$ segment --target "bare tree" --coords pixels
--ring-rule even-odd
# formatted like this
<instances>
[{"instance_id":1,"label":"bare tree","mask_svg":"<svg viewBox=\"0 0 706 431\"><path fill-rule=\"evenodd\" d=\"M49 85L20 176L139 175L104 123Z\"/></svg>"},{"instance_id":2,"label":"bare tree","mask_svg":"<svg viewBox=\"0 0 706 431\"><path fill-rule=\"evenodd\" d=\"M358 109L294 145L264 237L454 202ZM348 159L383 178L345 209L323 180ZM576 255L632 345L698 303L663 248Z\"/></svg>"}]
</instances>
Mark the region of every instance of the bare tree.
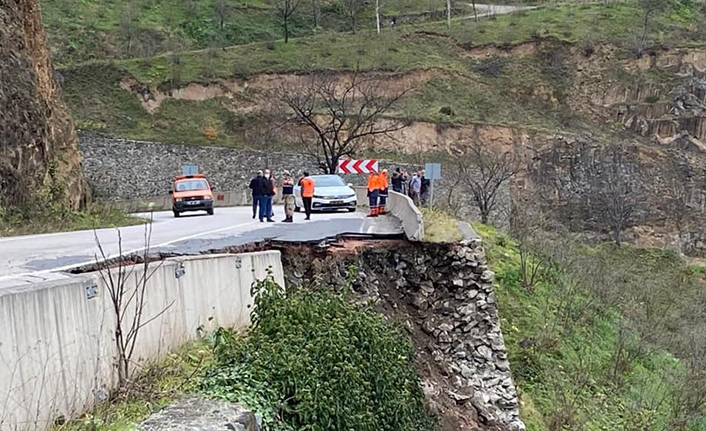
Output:
<instances>
[{"instance_id":1,"label":"bare tree","mask_svg":"<svg viewBox=\"0 0 706 431\"><path fill-rule=\"evenodd\" d=\"M664 205L664 210L668 218L672 220L677 231L679 239L679 244L680 252L683 252L683 240L686 229L688 230L693 218L698 211L696 207L692 205L690 200L691 194L690 190L682 179L674 178L669 184L665 194Z\"/></svg>"},{"instance_id":2,"label":"bare tree","mask_svg":"<svg viewBox=\"0 0 706 431\"><path fill-rule=\"evenodd\" d=\"M476 0L471 0L472 10L473 8L474 18L475 22L478 22L478 17L476 5Z\"/></svg>"},{"instance_id":3,"label":"bare tree","mask_svg":"<svg viewBox=\"0 0 706 431\"><path fill-rule=\"evenodd\" d=\"M488 223L491 212L495 209L501 186L507 182L521 170L519 159L509 152L500 153L488 149L476 136L467 148L467 152L456 159L457 170L462 178L465 190L470 194L480 214L482 223Z\"/></svg>"},{"instance_id":4,"label":"bare tree","mask_svg":"<svg viewBox=\"0 0 706 431\"><path fill-rule=\"evenodd\" d=\"M149 257L152 228L152 218L149 223L145 225L144 238L145 246L139 259L140 265L134 265L134 256L123 256L121 233L118 229L118 256L114 259L110 259L94 230L94 236L99 252L96 259L99 274L107 290L115 319L115 327L114 332L117 351L116 366L118 373L118 387L124 389L131 376L131 368L137 342L141 329L165 313L172 303L154 315L150 317L144 315L148 282L159 268L151 269Z\"/></svg>"},{"instance_id":5,"label":"bare tree","mask_svg":"<svg viewBox=\"0 0 706 431\"><path fill-rule=\"evenodd\" d=\"M139 16L134 1L129 1L124 4L120 21L120 27L125 43L126 56L131 56L133 43L139 36L139 24L138 20Z\"/></svg>"},{"instance_id":6,"label":"bare tree","mask_svg":"<svg viewBox=\"0 0 706 431\"><path fill-rule=\"evenodd\" d=\"M645 44L647 37L649 25L649 21L652 15L661 11L665 9L671 2L671 0L639 0L638 4L643 11L643 18L642 41L643 45Z\"/></svg>"},{"instance_id":7,"label":"bare tree","mask_svg":"<svg viewBox=\"0 0 706 431\"><path fill-rule=\"evenodd\" d=\"M288 43L290 34L290 29L289 27L290 19L299 7L301 0L273 0L277 12L282 22L285 40L285 43Z\"/></svg>"},{"instance_id":8,"label":"bare tree","mask_svg":"<svg viewBox=\"0 0 706 431\"><path fill-rule=\"evenodd\" d=\"M214 5L214 10L219 20L219 29L222 31L225 25L225 21L228 16L229 12L229 7L226 0L217 0Z\"/></svg>"},{"instance_id":9,"label":"bare tree","mask_svg":"<svg viewBox=\"0 0 706 431\"><path fill-rule=\"evenodd\" d=\"M391 109L407 92L406 90L396 92L390 89L388 83L382 79L365 77L356 71L349 77L342 77L331 74L311 74L299 78L298 82L293 85L280 87L281 101L294 113L294 121L314 135L314 140L302 136L312 155L316 157L321 168L328 173L336 172L339 159L346 156L352 157L358 152L365 141L406 128L407 122L397 119L383 118Z\"/></svg>"},{"instance_id":10,"label":"bare tree","mask_svg":"<svg viewBox=\"0 0 706 431\"><path fill-rule=\"evenodd\" d=\"M624 155L624 148L619 145L611 145L606 151L605 156L594 160L587 168L584 185L576 188L582 193L591 215L603 225L608 225L611 231L614 243L619 246L622 242L622 232L631 221L637 205L637 191L633 186L630 173Z\"/></svg>"},{"instance_id":11,"label":"bare tree","mask_svg":"<svg viewBox=\"0 0 706 431\"><path fill-rule=\"evenodd\" d=\"M365 2L361 0L339 0L341 9L346 16L350 22L351 30L354 35L357 31L357 26L359 18L365 7Z\"/></svg>"},{"instance_id":12,"label":"bare tree","mask_svg":"<svg viewBox=\"0 0 706 431\"><path fill-rule=\"evenodd\" d=\"M320 14L318 0L312 0L312 16L313 20L314 34L316 34L319 24L319 12Z\"/></svg>"},{"instance_id":13,"label":"bare tree","mask_svg":"<svg viewBox=\"0 0 706 431\"><path fill-rule=\"evenodd\" d=\"M510 218L510 231L517 244L518 251L520 256L520 279L521 286L529 292L533 292L537 284L541 279L542 274L547 264L547 259L541 251L544 247L540 246L539 242L544 233L545 227L545 217L527 203L513 203Z\"/></svg>"}]
</instances>

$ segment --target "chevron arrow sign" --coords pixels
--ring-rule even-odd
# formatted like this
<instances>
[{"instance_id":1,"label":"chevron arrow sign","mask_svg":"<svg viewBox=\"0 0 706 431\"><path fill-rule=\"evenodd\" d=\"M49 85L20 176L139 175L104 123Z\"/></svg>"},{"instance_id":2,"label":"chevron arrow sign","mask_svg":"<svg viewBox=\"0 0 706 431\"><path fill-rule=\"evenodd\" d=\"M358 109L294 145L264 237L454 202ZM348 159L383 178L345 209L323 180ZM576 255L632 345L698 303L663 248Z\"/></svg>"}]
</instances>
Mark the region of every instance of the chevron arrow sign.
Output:
<instances>
[{"instance_id":1,"label":"chevron arrow sign","mask_svg":"<svg viewBox=\"0 0 706 431\"><path fill-rule=\"evenodd\" d=\"M338 173L347 174L366 174L376 172L378 172L378 160L352 159L340 159L338 167Z\"/></svg>"}]
</instances>

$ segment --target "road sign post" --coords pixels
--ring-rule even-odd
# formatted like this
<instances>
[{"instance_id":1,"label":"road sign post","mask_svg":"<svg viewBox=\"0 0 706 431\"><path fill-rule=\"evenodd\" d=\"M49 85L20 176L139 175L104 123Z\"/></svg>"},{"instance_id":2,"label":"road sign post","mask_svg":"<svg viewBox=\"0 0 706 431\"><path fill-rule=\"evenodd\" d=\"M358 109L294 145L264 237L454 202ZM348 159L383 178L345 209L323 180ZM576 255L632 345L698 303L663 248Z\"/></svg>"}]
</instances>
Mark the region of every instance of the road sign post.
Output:
<instances>
[{"instance_id":1,"label":"road sign post","mask_svg":"<svg viewBox=\"0 0 706 431\"><path fill-rule=\"evenodd\" d=\"M441 172L441 165L437 163L425 163L425 178L430 180L430 193L429 208L433 208L434 190L434 180L442 179Z\"/></svg>"},{"instance_id":2,"label":"road sign post","mask_svg":"<svg viewBox=\"0 0 706 431\"><path fill-rule=\"evenodd\" d=\"M197 165L189 164L185 164L183 165L182 166L182 174L185 175L194 175L198 174L198 167Z\"/></svg>"},{"instance_id":3,"label":"road sign post","mask_svg":"<svg viewBox=\"0 0 706 431\"><path fill-rule=\"evenodd\" d=\"M378 172L378 160L358 159L359 160L351 159L341 159L338 163L338 173L347 174L366 174L376 172Z\"/></svg>"}]
</instances>

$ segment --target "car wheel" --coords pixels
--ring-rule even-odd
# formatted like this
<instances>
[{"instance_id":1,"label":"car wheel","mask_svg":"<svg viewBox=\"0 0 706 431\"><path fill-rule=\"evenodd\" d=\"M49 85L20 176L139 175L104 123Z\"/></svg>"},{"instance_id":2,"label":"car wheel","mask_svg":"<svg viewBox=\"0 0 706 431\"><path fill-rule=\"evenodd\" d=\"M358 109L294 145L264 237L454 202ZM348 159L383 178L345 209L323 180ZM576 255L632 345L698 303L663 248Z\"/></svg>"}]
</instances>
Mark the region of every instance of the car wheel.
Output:
<instances>
[{"instance_id":1,"label":"car wheel","mask_svg":"<svg viewBox=\"0 0 706 431\"><path fill-rule=\"evenodd\" d=\"M174 216L175 218L179 218L180 217L180 213L177 211L173 211Z\"/></svg>"},{"instance_id":2,"label":"car wheel","mask_svg":"<svg viewBox=\"0 0 706 431\"><path fill-rule=\"evenodd\" d=\"M296 212L300 212L301 210L301 208L297 206L295 206L294 211Z\"/></svg>"},{"instance_id":3,"label":"car wheel","mask_svg":"<svg viewBox=\"0 0 706 431\"><path fill-rule=\"evenodd\" d=\"M208 215L214 215L214 209L212 208L210 209L208 209L207 212Z\"/></svg>"},{"instance_id":4,"label":"car wheel","mask_svg":"<svg viewBox=\"0 0 706 431\"><path fill-rule=\"evenodd\" d=\"M354 212L357 210L354 208L348 208L348 212Z\"/></svg>"}]
</instances>

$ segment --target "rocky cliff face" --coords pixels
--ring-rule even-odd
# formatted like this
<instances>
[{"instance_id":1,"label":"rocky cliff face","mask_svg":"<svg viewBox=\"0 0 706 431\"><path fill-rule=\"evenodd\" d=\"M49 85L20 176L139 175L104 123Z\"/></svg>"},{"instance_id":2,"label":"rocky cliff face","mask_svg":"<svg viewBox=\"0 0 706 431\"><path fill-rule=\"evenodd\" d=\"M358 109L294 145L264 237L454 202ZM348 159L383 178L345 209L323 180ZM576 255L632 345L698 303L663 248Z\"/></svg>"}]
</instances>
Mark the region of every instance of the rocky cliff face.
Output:
<instances>
[{"instance_id":1,"label":"rocky cliff face","mask_svg":"<svg viewBox=\"0 0 706 431\"><path fill-rule=\"evenodd\" d=\"M5 0L0 3L0 206L24 204L33 194L50 185L56 195L74 209L86 201L86 185L81 172L81 159L73 124L68 112L61 99L60 91L54 79L54 72L49 56L38 0Z\"/></svg>"}]
</instances>

